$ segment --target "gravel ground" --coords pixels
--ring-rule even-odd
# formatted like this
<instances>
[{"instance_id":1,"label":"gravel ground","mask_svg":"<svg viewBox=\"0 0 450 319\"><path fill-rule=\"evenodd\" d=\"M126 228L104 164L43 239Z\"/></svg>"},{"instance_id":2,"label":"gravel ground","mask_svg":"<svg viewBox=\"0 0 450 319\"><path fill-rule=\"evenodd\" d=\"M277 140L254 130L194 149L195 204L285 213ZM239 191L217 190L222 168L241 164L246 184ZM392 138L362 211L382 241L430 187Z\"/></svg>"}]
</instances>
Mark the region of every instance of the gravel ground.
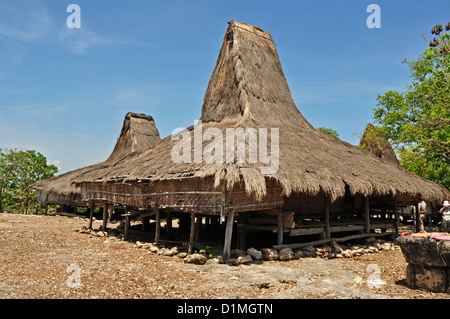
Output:
<instances>
[{"instance_id":1,"label":"gravel ground","mask_svg":"<svg viewBox=\"0 0 450 319\"><path fill-rule=\"evenodd\" d=\"M405 282L406 263L399 248L350 258L325 259L321 258L305 258L289 261L274 261L255 264L232 266L221 264L194 265L185 263L182 258L155 254L146 249L140 248L131 241L123 241L113 236L99 237L79 232L82 227L87 225L87 220L62 216L0 214L0 299L7 299L110 299L114 298L127 299L137 298L154 299L217 299L221 298L264 299L334 299L364 298L450 299L450 294L440 294L406 287ZM380 269L379 279L385 283L378 286L369 285L375 277L374 269ZM94 227L99 227L100 223L95 222Z\"/></svg>"}]
</instances>

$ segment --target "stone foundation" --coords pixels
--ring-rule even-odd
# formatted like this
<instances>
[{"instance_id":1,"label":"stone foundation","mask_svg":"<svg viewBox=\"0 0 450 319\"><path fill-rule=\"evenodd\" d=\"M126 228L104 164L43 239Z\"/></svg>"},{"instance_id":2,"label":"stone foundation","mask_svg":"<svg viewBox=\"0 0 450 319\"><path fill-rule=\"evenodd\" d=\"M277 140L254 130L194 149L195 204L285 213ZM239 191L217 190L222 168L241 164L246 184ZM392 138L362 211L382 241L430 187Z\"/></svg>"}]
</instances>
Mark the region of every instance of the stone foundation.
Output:
<instances>
[{"instance_id":1,"label":"stone foundation","mask_svg":"<svg viewBox=\"0 0 450 319\"><path fill-rule=\"evenodd\" d=\"M400 247L405 258L408 263L406 270L406 281L409 288L420 288L439 293L450 293L450 241L440 240L435 240L431 235L427 237L414 237L402 236L397 239L397 243Z\"/></svg>"}]
</instances>

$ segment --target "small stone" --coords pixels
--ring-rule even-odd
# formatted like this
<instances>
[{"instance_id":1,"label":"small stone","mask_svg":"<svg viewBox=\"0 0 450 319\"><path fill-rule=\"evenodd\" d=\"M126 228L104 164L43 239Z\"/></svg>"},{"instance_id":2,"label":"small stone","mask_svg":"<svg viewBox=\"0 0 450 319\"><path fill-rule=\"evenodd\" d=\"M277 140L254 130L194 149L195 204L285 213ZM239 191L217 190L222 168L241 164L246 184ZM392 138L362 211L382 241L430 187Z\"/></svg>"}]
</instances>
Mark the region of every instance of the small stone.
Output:
<instances>
[{"instance_id":1,"label":"small stone","mask_svg":"<svg viewBox=\"0 0 450 319\"><path fill-rule=\"evenodd\" d=\"M250 255L246 255L244 256L239 256L237 259L237 263L240 264L247 264L253 261L252 257Z\"/></svg>"},{"instance_id":2,"label":"small stone","mask_svg":"<svg viewBox=\"0 0 450 319\"><path fill-rule=\"evenodd\" d=\"M185 257L184 260L186 263L190 263L198 265L202 265L206 264L207 260L207 257L201 254L192 254Z\"/></svg>"}]
</instances>

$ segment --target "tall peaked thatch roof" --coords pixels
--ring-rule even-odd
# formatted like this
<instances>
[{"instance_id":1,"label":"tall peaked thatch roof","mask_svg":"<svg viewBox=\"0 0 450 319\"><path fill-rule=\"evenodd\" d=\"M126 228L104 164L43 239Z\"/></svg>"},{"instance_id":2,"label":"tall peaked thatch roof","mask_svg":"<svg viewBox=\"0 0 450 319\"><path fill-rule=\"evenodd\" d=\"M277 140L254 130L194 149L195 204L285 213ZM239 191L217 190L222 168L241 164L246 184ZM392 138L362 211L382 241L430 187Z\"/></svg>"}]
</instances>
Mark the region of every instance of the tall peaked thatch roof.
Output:
<instances>
[{"instance_id":1,"label":"tall peaked thatch roof","mask_svg":"<svg viewBox=\"0 0 450 319\"><path fill-rule=\"evenodd\" d=\"M210 128L218 129L225 137L227 128L267 128L269 137L268 145L271 145L270 133L271 129L279 129L279 168L274 174L264 174L260 169L263 164L250 162L248 155L245 162L224 160L220 162L195 161L195 146L192 150L191 156L194 160L188 163L174 163L170 154L179 141L170 137L165 138L156 146L118 164L77 178L78 183L97 181L101 182L117 180L135 181L140 180L160 181L174 178L195 177L214 177L217 187L224 181L230 190L236 182L244 182L247 192L259 197L265 194L267 178L275 179L283 188L285 196L297 192L316 195L323 191L333 200L344 195L347 187L353 194L359 193L367 195L390 195L405 194L439 200L443 199L448 193L443 187L419 177L401 168L390 164L368 153L363 150L313 128L298 110L294 102L280 63L275 44L270 34L248 24L230 21L216 64L207 88L202 107L201 119L203 133ZM223 142L224 159L229 148L236 145ZM196 133L196 126L186 128L193 138ZM203 151L210 144L211 140L203 139L202 144ZM247 139L246 146L253 146L254 141Z\"/></svg>"},{"instance_id":2,"label":"tall peaked thatch roof","mask_svg":"<svg viewBox=\"0 0 450 319\"><path fill-rule=\"evenodd\" d=\"M401 165L391 145L387 139L383 136L379 128L369 123L366 127L366 129L360 141L359 147L382 159L397 165Z\"/></svg>"},{"instance_id":3,"label":"tall peaked thatch roof","mask_svg":"<svg viewBox=\"0 0 450 319\"><path fill-rule=\"evenodd\" d=\"M152 117L144 114L139 114L128 112L125 116L120 134L114 149L108 158L103 162L85 167L62 174L50 179L44 180L33 184L32 188L38 192L40 200L45 202L49 201L56 202L72 202L81 199L81 189L72 183L74 179L85 174L92 174L95 170L108 167L115 164L126 156L130 156L153 146L157 144L160 140L160 136Z\"/></svg>"}]
</instances>

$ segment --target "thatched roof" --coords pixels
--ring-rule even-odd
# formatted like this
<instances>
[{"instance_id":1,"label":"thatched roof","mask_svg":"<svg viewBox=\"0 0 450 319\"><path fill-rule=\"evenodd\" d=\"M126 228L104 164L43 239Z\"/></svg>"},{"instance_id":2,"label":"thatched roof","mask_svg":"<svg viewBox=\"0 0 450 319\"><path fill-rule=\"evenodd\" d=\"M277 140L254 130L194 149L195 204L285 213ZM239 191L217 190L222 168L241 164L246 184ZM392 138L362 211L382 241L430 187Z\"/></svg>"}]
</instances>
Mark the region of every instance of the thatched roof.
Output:
<instances>
[{"instance_id":1,"label":"thatched roof","mask_svg":"<svg viewBox=\"0 0 450 319\"><path fill-rule=\"evenodd\" d=\"M426 199L442 200L449 194L446 189L387 162L357 147L315 129L302 115L295 105L280 63L275 44L270 34L257 27L231 21L225 35L216 65L207 88L202 107L201 117L203 132L210 128L219 129L225 137L227 128L267 128L269 137L272 128L279 128L279 169L273 174L265 174L260 171L261 163L250 163L248 155L244 163L225 161L221 163L194 162L190 163L174 163L171 156L172 149L180 142L167 137L154 147L132 158L124 160L116 165L84 175L77 182L135 181L140 180L158 181L176 178L193 177L214 177L217 186L224 182L230 190L237 181L244 182L248 193L261 197L266 191L266 178L274 178L283 188L285 195L297 192L313 195L324 192L333 200L344 195L347 186L352 194L360 193L366 195L388 195L407 194L413 196L421 196ZM232 145L223 143L224 156ZM203 151L211 141L206 139L202 144ZM195 130L195 125L186 129L192 134ZM192 149L192 158L196 155Z\"/></svg>"},{"instance_id":2,"label":"thatched roof","mask_svg":"<svg viewBox=\"0 0 450 319\"><path fill-rule=\"evenodd\" d=\"M380 158L384 160L392 163L396 165L401 165L391 145L388 140L384 137L379 128L369 123L366 127L366 129L359 143L359 147Z\"/></svg>"},{"instance_id":3,"label":"thatched roof","mask_svg":"<svg viewBox=\"0 0 450 319\"><path fill-rule=\"evenodd\" d=\"M139 114L128 112L125 116L120 134L114 149L108 158L103 162L85 167L62 174L52 178L35 183L30 187L38 191L38 199L42 201L65 202L72 202L77 200L81 200L81 189L73 183L74 179L85 174L92 174L96 170L109 167L115 164L121 159L127 156L132 156L139 152L152 147L160 141L160 136L152 117L144 114Z\"/></svg>"}]
</instances>

